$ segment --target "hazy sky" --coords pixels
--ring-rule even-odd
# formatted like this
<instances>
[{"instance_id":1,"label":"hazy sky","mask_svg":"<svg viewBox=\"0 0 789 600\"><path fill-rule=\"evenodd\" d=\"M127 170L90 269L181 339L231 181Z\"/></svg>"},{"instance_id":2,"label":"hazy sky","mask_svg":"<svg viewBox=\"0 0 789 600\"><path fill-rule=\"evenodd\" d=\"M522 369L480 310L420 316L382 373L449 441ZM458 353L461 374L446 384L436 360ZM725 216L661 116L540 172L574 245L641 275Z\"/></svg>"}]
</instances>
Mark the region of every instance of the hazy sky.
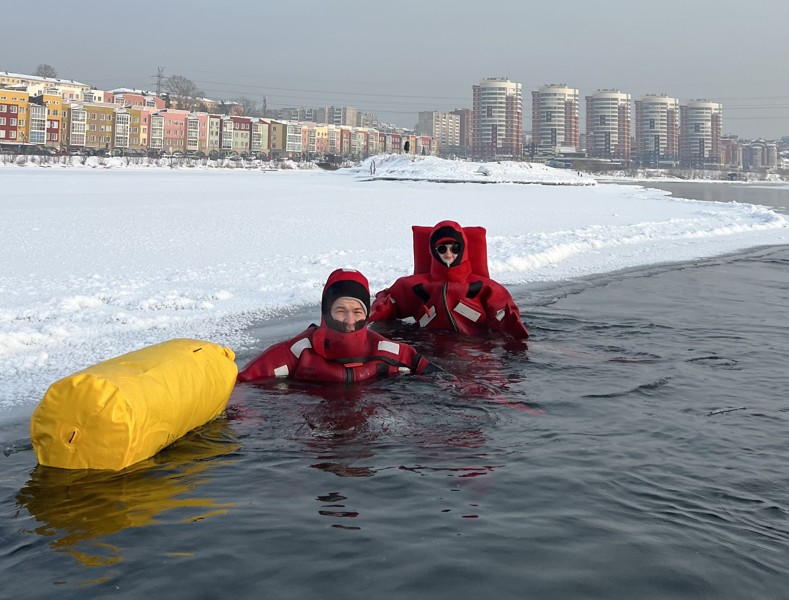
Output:
<instances>
[{"instance_id":1,"label":"hazy sky","mask_svg":"<svg viewBox=\"0 0 789 600\"><path fill-rule=\"evenodd\" d=\"M7 26L0 35L0 70L31 74L41 62L54 66L60 76L107 89L122 87L155 90L157 70L191 79L208 97L226 99L245 96L270 107L340 105L378 113L382 121L413 128L419 111L471 107L471 87L485 77L506 77L524 86L524 129L531 128L531 91L547 83L565 83L580 90L582 98L599 88L619 89L636 98L649 93L664 93L683 101L705 98L724 104L724 133L771 138L789 135L789 3L785 0L662 0L658 2L591 0L569 2L410 0L394 2L295 0L157 0L94 2L39 0L30 6L16 2L4 10Z\"/></svg>"}]
</instances>

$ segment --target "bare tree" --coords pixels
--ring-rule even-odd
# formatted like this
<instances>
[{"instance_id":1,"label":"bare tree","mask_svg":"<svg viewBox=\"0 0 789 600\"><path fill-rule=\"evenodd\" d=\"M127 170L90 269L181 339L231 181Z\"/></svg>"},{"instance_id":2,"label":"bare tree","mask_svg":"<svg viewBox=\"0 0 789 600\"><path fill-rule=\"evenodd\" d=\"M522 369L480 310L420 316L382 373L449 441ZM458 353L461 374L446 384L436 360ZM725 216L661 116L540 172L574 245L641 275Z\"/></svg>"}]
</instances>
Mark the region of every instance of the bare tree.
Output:
<instances>
[{"instance_id":1,"label":"bare tree","mask_svg":"<svg viewBox=\"0 0 789 600\"><path fill-rule=\"evenodd\" d=\"M55 68L48 64L39 64L36 69L34 73L35 76L49 78L57 78L58 74Z\"/></svg>"},{"instance_id":2,"label":"bare tree","mask_svg":"<svg viewBox=\"0 0 789 600\"><path fill-rule=\"evenodd\" d=\"M259 116L259 111L257 103L253 99L243 96L239 97L232 100L238 105L239 109L240 115L247 116Z\"/></svg>"},{"instance_id":3,"label":"bare tree","mask_svg":"<svg viewBox=\"0 0 789 600\"><path fill-rule=\"evenodd\" d=\"M194 110L199 103L201 98L205 94L189 79L180 75L173 75L168 77L164 87L175 103L177 108L190 110Z\"/></svg>"}]
</instances>

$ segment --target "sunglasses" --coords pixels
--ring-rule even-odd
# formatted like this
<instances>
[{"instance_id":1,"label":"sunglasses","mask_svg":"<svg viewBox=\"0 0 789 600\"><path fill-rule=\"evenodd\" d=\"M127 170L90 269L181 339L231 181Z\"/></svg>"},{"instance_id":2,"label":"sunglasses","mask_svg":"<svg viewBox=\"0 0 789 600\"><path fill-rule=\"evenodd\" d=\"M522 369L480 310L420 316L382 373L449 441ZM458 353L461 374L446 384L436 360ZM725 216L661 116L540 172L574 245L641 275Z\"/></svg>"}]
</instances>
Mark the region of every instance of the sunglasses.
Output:
<instances>
[{"instance_id":1,"label":"sunglasses","mask_svg":"<svg viewBox=\"0 0 789 600\"><path fill-rule=\"evenodd\" d=\"M460 250L460 245L456 243L452 243L450 244L440 244L435 247L438 254L445 254L448 250L454 254L458 254Z\"/></svg>"}]
</instances>

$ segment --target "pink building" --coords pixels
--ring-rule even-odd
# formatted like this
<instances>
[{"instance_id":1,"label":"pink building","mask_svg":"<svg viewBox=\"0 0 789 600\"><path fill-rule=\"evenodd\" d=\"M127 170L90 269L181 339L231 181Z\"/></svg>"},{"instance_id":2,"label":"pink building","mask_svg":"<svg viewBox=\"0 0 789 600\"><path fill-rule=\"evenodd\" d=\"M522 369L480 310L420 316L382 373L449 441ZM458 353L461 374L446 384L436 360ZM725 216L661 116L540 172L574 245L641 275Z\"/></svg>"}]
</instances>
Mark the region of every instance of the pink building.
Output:
<instances>
[{"instance_id":1,"label":"pink building","mask_svg":"<svg viewBox=\"0 0 789 600\"><path fill-rule=\"evenodd\" d=\"M202 152L206 153L209 151L208 136L209 114L204 112L199 112L195 113L190 113L187 118L186 129L186 152Z\"/></svg>"},{"instance_id":2,"label":"pink building","mask_svg":"<svg viewBox=\"0 0 789 600\"><path fill-rule=\"evenodd\" d=\"M188 110L174 109L165 109L157 112L163 119L163 144L162 148L165 152L170 153L178 151L185 152L187 148L187 120L190 114Z\"/></svg>"}]
</instances>

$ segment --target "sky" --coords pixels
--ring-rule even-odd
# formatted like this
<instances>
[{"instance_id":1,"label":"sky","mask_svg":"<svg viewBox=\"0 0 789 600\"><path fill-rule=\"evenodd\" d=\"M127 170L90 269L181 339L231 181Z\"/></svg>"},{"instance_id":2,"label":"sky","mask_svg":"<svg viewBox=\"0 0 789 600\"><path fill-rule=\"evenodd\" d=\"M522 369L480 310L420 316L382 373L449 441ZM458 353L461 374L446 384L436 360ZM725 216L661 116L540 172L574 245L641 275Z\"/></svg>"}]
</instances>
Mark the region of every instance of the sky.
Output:
<instances>
[{"instance_id":1,"label":"sky","mask_svg":"<svg viewBox=\"0 0 789 600\"><path fill-rule=\"evenodd\" d=\"M50 384L89 365L178 336L222 343L235 351L240 365L272 343L294 336L318 317L321 290L329 273L339 267L356 268L367 276L374 294L413 270L411 225L431 226L444 219L486 228L491 277L522 294L558 282L635 267L714 256L760 245L786 244L789 239L789 219L766 207L747 204L707 202L668 197L667 193L634 185L601 184L572 172L516 163L487 164L396 156L376 157L376 177L405 180L370 181L370 161L354 169L319 171L158 167L112 159L65 157L55 164L0 162L0 405L0 426L25 421ZM450 178L456 181L497 181L501 183L442 183ZM516 185L512 181L555 184ZM528 307L520 306L528 323Z\"/></svg>"},{"instance_id":2,"label":"sky","mask_svg":"<svg viewBox=\"0 0 789 600\"><path fill-rule=\"evenodd\" d=\"M472 86L487 77L505 77L523 85L525 129L530 129L531 91L545 84L563 83L580 90L582 98L598 89L618 89L637 97L660 92L684 101L704 98L724 104L723 133L771 139L789 135L789 75L784 63L789 53L789 3L779 0L664 0L654 3L613 0L574 3L501 0L464 4L446 0L402 0L377 4L355 0L296 0L274 3L251 0L167 0L102 3L101 9L65 7L60 1L39 0L35 13L51 17L37 19L34 27L5 27L0 38L0 70L30 74L41 63L52 65L62 77L108 89L119 87L156 90L157 73L187 76L210 98L229 99L244 96L269 107L339 105L377 113L382 121L410 128L416 124L419 111L447 111L471 106ZM22 3L3 10L8 22L21 23L31 16Z\"/></svg>"}]
</instances>

